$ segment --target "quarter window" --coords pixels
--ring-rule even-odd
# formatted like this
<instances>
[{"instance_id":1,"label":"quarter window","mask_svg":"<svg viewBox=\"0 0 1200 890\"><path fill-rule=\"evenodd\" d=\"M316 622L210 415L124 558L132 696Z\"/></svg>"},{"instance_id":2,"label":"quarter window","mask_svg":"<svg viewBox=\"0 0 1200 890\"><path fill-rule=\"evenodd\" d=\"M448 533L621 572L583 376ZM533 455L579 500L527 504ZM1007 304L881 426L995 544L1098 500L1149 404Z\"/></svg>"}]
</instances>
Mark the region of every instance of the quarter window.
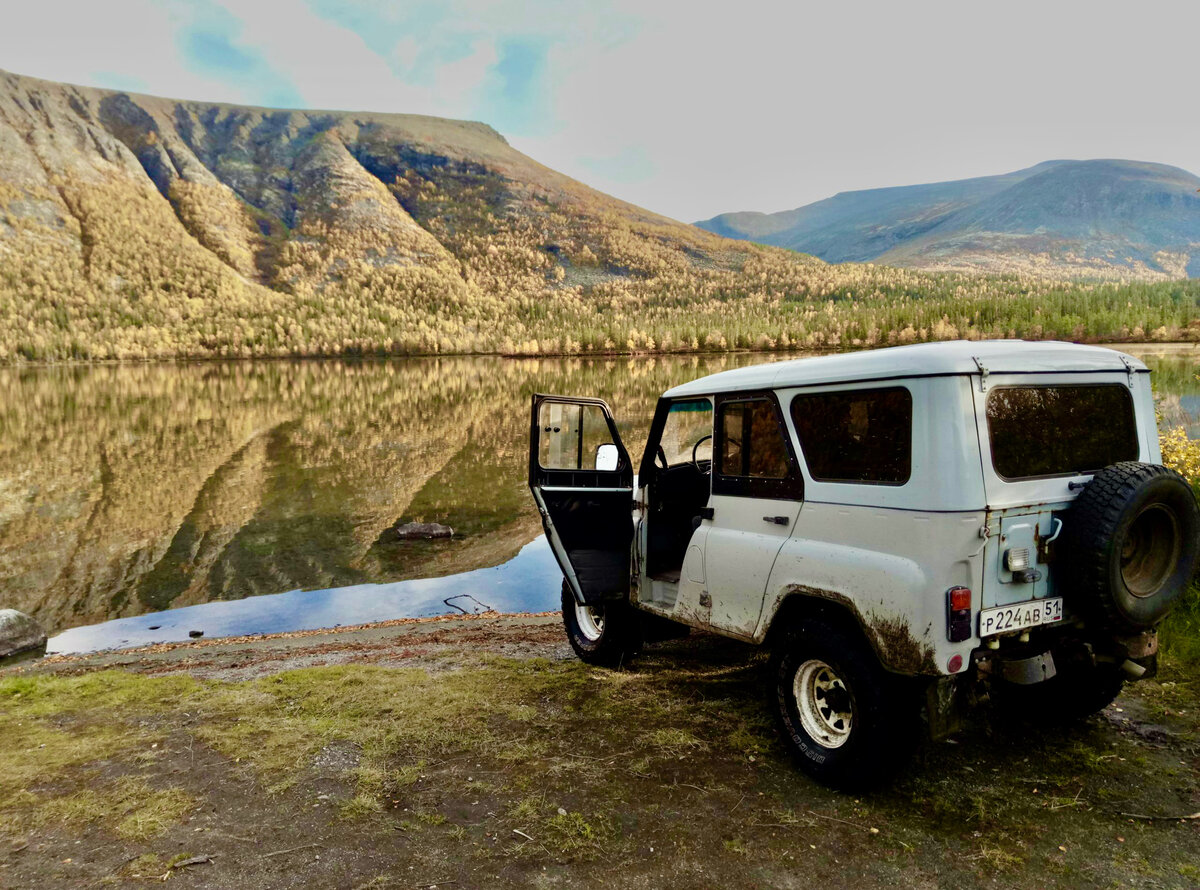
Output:
<instances>
[{"instance_id":1,"label":"quarter window","mask_svg":"<svg viewBox=\"0 0 1200 890\"><path fill-rule=\"evenodd\" d=\"M1008 480L1094 472L1115 462L1139 459L1139 448L1132 397L1127 387L1120 384L1000 387L992 390L987 397L986 410L993 465L998 475Z\"/></svg>"},{"instance_id":2,"label":"quarter window","mask_svg":"<svg viewBox=\"0 0 1200 890\"><path fill-rule=\"evenodd\" d=\"M796 395L792 400L791 411L804 456L813 479L820 481L900 485L908 481L911 474L912 439L912 396L905 387L881 388Z\"/></svg>"},{"instance_id":3,"label":"quarter window","mask_svg":"<svg viewBox=\"0 0 1200 890\"><path fill-rule=\"evenodd\" d=\"M712 455L713 405L708 399L678 401L671 404L660 441L668 468L691 462L694 456L697 462L711 460Z\"/></svg>"}]
</instances>

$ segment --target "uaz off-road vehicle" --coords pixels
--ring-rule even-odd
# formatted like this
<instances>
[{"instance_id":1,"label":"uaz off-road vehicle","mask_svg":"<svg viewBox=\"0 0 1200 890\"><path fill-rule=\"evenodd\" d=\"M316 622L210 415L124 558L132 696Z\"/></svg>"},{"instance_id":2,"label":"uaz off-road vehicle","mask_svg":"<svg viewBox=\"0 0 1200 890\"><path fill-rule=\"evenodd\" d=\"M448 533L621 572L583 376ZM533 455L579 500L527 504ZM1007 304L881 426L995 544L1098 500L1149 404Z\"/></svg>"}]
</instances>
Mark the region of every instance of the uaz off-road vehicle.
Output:
<instances>
[{"instance_id":1,"label":"uaz off-road vehicle","mask_svg":"<svg viewBox=\"0 0 1200 890\"><path fill-rule=\"evenodd\" d=\"M783 735L810 775L844 787L880 781L909 755L923 722L935 739L954 731L965 705L983 695L1053 719L1091 714L1111 702L1125 681L1154 673L1157 625L1188 586L1195 566L1200 519L1192 490L1161 458L1148 370L1141 362L1110 349L1049 342L998 341L927 344L758 365L716 374L676 387L660 397L637 476L606 403L596 399L534 395L528 480L564 577L562 608L570 643L585 662L617 665L662 626L700 628L772 648L771 697Z\"/></svg>"}]
</instances>

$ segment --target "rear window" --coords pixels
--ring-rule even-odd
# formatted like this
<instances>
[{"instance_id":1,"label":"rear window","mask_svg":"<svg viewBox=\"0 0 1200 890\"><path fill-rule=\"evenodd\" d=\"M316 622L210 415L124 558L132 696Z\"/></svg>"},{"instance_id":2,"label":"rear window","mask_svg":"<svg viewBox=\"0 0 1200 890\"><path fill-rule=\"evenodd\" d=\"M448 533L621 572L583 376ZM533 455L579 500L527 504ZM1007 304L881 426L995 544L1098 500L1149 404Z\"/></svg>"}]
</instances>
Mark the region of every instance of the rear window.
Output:
<instances>
[{"instance_id":1,"label":"rear window","mask_svg":"<svg viewBox=\"0 0 1200 890\"><path fill-rule=\"evenodd\" d=\"M908 481L911 474L912 437L912 399L908 389L901 387L797 395L792 401L791 409L802 451L812 477L819 481L901 485Z\"/></svg>"},{"instance_id":2,"label":"rear window","mask_svg":"<svg viewBox=\"0 0 1200 890\"><path fill-rule=\"evenodd\" d=\"M1001 387L992 390L987 397L986 410L993 464L998 475L1011 480L1094 472L1115 462L1139 459L1139 450L1132 397L1127 387L1119 384L1098 385Z\"/></svg>"}]
</instances>

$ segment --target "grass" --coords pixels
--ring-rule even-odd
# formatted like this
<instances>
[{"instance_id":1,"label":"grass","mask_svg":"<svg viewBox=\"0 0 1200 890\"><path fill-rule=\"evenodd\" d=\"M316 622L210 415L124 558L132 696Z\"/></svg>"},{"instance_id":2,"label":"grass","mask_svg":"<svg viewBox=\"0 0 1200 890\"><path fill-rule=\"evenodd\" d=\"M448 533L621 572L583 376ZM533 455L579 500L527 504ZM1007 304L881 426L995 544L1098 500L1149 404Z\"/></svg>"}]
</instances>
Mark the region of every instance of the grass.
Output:
<instances>
[{"instance_id":1,"label":"grass","mask_svg":"<svg viewBox=\"0 0 1200 890\"><path fill-rule=\"evenodd\" d=\"M614 673L571 662L509 660L468 654L456 670L393 669L367 665L316 667L235 683L105 672L76 677L35 676L0 679L0 732L21 742L0 749L0 833L98 828L120 839L152 842L189 820L211 807L212 786L275 787L275 795L252 794L256 810L241 817L275 824L317 812L331 815L325 831L397 838L430 852L429 875L450 876L435 859L444 854L490 873L560 862L639 868L652 848L673 863L703 862L713 883L747 880L762 863L804 862L819 874L837 858L917 870L952 857L959 882L1002 871L1015 887L1039 885L1042 864L1057 876L1103 867L1111 877L1139 873L1146 861L1184 876L1197 851L1185 835L1127 827L1131 848L1120 855L1106 847L1113 812L1171 809L1195 782L1195 770L1178 764L1179 753L1150 748L1098 721L1067 733L975 732L957 746L935 746L890 790L851 799L816 787L800 775L780 747L760 704L760 662L730 644L678 655L646 653L631 670ZM1195 726L1197 692L1194 676L1169 657L1159 678L1132 687L1128 702L1173 726ZM190 746L219 754L201 773L182 760ZM173 839L152 864L161 872L178 849ZM312 810L318 780L330 807ZM253 834L246 826L220 825L229 834ZM53 763L53 781L45 781L44 763Z\"/></svg>"},{"instance_id":2,"label":"grass","mask_svg":"<svg viewBox=\"0 0 1200 890\"><path fill-rule=\"evenodd\" d=\"M676 694L666 694L650 675L601 673L576 662L512 661L481 657L468 669L433 675L421 669L390 669L361 665L303 669L245 683L206 682L187 678L152 678L109 670L77 677L30 676L0 680L0 729L9 743L0 755L0 782L14 791L0 799L0 817L11 826L106 824L122 837L149 837L178 821L195 801L180 788L157 788L142 775L96 779L115 769L152 774L164 731L185 713L200 716L190 730L197 742L223 755L235 768L248 768L276 795L286 795L321 751L333 743L354 747L359 762L341 776L354 791L336 808L342 819L369 820L403 805L415 826L439 827L447 820L428 793L427 771L446 777L446 770L425 765L478 757L496 765L512 782L494 781L495 770L463 768L457 779L473 795L493 795L511 783L537 789L508 810L544 845L569 855L589 855L616 830L611 819L572 806L570 789L600 778L623 753L607 739L628 726L658 726L630 744L646 749L640 766L650 770L652 760L677 760L717 751L734 755L716 703L688 704ZM742 726L736 740L761 750L772 742ZM39 784L48 771L65 779L50 786ZM547 784L561 789L558 801L546 794ZM597 732L593 713L613 732Z\"/></svg>"},{"instance_id":3,"label":"grass","mask_svg":"<svg viewBox=\"0 0 1200 890\"><path fill-rule=\"evenodd\" d=\"M1200 588L1193 584L1187 591L1160 628L1160 650L1164 657L1174 660L1193 669L1200 668Z\"/></svg>"},{"instance_id":4,"label":"grass","mask_svg":"<svg viewBox=\"0 0 1200 890\"><path fill-rule=\"evenodd\" d=\"M36 810L32 825L59 824L70 828L98 822L110 825L116 836L127 839L144 840L158 835L177 822L196 802L179 788L156 790L145 780L139 777L128 776L63 796L49 796L35 804Z\"/></svg>"}]
</instances>

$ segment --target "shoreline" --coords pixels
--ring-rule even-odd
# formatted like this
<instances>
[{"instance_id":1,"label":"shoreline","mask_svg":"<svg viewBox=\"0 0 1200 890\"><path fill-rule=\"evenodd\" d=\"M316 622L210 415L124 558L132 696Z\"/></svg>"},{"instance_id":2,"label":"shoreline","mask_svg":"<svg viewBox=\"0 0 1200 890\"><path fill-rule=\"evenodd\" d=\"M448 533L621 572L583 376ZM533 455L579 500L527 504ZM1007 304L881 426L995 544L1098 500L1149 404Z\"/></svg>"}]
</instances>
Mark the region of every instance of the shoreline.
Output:
<instances>
[{"instance_id":1,"label":"shoreline","mask_svg":"<svg viewBox=\"0 0 1200 890\"><path fill-rule=\"evenodd\" d=\"M519 361L532 361L548 359L602 359L687 357L739 355L823 355L891 348L886 344L878 346L822 347L761 349L714 349L628 350L530 353L490 352L455 352L357 355L271 355L244 357L218 356L182 356L140 359L94 359L51 361L20 361L0 362L0 369L32 369L141 366L160 365L196 365L335 361L350 363L378 363L413 360L495 358ZM1200 341L1176 340L1166 341L1126 340L1078 340L1065 342L1110 348L1134 347L1143 352L1183 353L1200 351ZM907 345L936 342L951 342L938 340L919 340ZM1039 338L1028 342L1056 342Z\"/></svg>"},{"instance_id":2,"label":"shoreline","mask_svg":"<svg viewBox=\"0 0 1200 890\"><path fill-rule=\"evenodd\" d=\"M31 657L22 662L0 663L0 674L13 667L39 665L66 665L114 656L171 654L184 650L192 651L224 646L250 645L286 641L300 641L322 636L349 635L434 625L494 621L506 619L537 619L558 617L559 612L507 612L489 611L478 613L448 613L440 615L391 619L357 624L269 633L206 637L199 639L107 648L78 653L55 653Z\"/></svg>"},{"instance_id":3,"label":"shoreline","mask_svg":"<svg viewBox=\"0 0 1200 890\"><path fill-rule=\"evenodd\" d=\"M349 626L192 640L64 655L19 656L0 666L0 682L17 677L71 676L115 669L153 675L184 674L202 678L235 681L250 680L303 668L355 664L403 667L421 663L435 669L461 667L481 653L520 659L539 658L562 661L573 657L558 612L487 613L395 619Z\"/></svg>"}]
</instances>

